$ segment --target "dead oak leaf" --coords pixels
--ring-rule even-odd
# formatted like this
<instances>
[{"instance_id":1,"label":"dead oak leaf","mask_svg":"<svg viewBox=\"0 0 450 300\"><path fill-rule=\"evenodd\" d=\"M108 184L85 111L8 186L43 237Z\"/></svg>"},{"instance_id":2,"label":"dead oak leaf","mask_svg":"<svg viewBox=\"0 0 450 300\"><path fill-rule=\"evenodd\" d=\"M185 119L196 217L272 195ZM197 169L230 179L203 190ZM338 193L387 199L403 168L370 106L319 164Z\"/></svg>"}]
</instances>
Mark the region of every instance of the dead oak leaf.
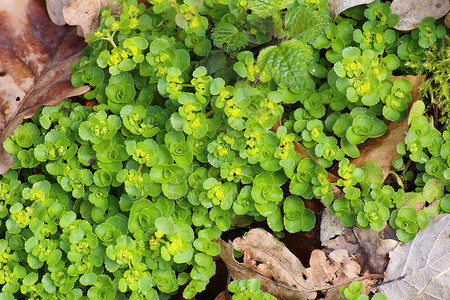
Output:
<instances>
[{"instance_id":1,"label":"dead oak leaf","mask_svg":"<svg viewBox=\"0 0 450 300\"><path fill-rule=\"evenodd\" d=\"M295 299L300 300L315 299L319 290L324 291L348 284L353 280L367 279L364 277L359 277L360 267L349 254L347 250L343 249L333 252L327 257L323 250L316 249L312 251L310 259L310 268L305 268L297 257L286 247L280 243L269 233L261 229L251 229L246 236L235 239L232 243L219 240L221 251L220 256L230 270L233 279L238 280L256 278L261 281L261 289L281 299ZM233 255L234 250L244 252L243 263L236 262Z\"/></svg>"},{"instance_id":2,"label":"dead oak leaf","mask_svg":"<svg viewBox=\"0 0 450 300\"><path fill-rule=\"evenodd\" d=\"M82 94L88 91L89 87L72 88L70 67L72 63L81 58L81 51L85 44L83 40L76 36L74 28L56 26L50 21L43 2L38 0L1 0L0 5L0 44L0 52L3 56L0 60L0 159L2 163L0 167L0 174L5 173L12 164L12 158L3 148L2 144L7 137L13 134L14 130L19 126L23 119L32 117L38 107L46 105L55 105L66 98Z\"/></svg>"}]
</instances>

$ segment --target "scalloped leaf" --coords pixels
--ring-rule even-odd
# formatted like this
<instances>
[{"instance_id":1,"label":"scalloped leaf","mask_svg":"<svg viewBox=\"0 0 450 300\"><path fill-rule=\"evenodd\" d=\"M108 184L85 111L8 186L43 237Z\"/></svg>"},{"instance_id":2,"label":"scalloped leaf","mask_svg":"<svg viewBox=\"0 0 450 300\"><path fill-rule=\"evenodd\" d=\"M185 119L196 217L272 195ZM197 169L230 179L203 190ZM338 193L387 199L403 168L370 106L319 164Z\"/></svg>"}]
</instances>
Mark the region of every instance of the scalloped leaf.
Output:
<instances>
[{"instance_id":1,"label":"scalloped leaf","mask_svg":"<svg viewBox=\"0 0 450 300\"><path fill-rule=\"evenodd\" d=\"M249 41L249 37L245 33L238 30L235 25L228 23L218 23L213 29L212 33L213 41L214 45L227 51L233 50L237 50L247 46Z\"/></svg>"},{"instance_id":2,"label":"scalloped leaf","mask_svg":"<svg viewBox=\"0 0 450 300\"><path fill-rule=\"evenodd\" d=\"M258 55L257 63L262 73L263 72L267 72L274 79L277 84L287 87L291 86L299 89L307 75L309 66L313 58L313 51L310 45L298 40L294 39L283 42L278 46L271 46L264 49Z\"/></svg>"},{"instance_id":3,"label":"scalloped leaf","mask_svg":"<svg viewBox=\"0 0 450 300\"><path fill-rule=\"evenodd\" d=\"M283 9L288 8L286 7L294 2L294 0L284 0L286 1L280 0L248 0L247 3L248 4L248 8L252 10L256 15L262 18L266 18L271 16L271 12L274 11L279 11Z\"/></svg>"},{"instance_id":4,"label":"scalloped leaf","mask_svg":"<svg viewBox=\"0 0 450 300\"><path fill-rule=\"evenodd\" d=\"M325 30L329 23L328 17L322 13L310 6L298 5L288 10L285 17L286 23L285 27L287 28L288 33L291 38L297 38L305 42L309 43L313 43Z\"/></svg>"}]
</instances>

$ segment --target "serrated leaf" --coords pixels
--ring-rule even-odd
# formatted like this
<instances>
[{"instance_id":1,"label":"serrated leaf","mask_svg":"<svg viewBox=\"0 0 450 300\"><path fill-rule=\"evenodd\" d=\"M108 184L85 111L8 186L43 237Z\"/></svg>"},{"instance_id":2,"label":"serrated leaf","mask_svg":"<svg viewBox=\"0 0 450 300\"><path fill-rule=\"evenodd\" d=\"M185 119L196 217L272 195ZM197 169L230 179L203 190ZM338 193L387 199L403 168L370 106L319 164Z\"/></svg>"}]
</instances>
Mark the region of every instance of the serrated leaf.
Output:
<instances>
[{"instance_id":1,"label":"serrated leaf","mask_svg":"<svg viewBox=\"0 0 450 300\"><path fill-rule=\"evenodd\" d=\"M289 9L285 15L286 23L285 27L286 27L291 38L297 38L303 41L308 43L312 43L322 34L329 23L326 16L322 13L309 6L300 5Z\"/></svg>"},{"instance_id":2,"label":"serrated leaf","mask_svg":"<svg viewBox=\"0 0 450 300\"><path fill-rule=\"evenodd\" d=\"M212 35L213 37L213 41L214 45L227 51L240 49L246 46L249 42L249 38L244 32L240 32L233 24L227 23L218 23L213 29Z\"/></svg>"},{"instance_id":3,"label":"serrated leaf","mask_svg":"<svg viewBox=\"0 0 450 300\"><path fill-rule=\"evenodd\" d=\"M257 63L261 71L270 74L277 84L287 87L291 86L299 89L302 82L307 75L309 66L313 57L313 49L307 44L298 40L289 40L282 43L278 46L271 46L262 50L258 56Z\"/></svg>"},{"instance_id":4,"label":"serrated leaf","mask_svg":"<svg viewBox=\"0 0 450 300\"><path fill-rule=\"evenodd\" d=\"M285 0L287 1L279 0L247 0L248 8L252 10L256 15L262 18L266 18L271 16L271 12L274 11L279 11L283 9L288 8L286 7L294 2L294 0Z\"/></svg>"}]
</instances>

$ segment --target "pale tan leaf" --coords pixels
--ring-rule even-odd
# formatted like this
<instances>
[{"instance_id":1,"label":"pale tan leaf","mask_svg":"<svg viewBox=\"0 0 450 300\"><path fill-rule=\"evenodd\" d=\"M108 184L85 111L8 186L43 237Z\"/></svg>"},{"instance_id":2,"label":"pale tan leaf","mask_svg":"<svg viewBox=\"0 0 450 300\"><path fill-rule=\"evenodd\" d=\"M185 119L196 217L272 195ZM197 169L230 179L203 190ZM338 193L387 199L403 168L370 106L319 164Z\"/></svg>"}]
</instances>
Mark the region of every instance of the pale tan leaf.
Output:
<instances>
[{"instance_id":1,"label":"pale tan leaf","mask_svg":"<svg viewBox=\"0 0 450 300\"><path fill-rule=\"evenodd\" d=\"M261 283L261 289L266 292L268 292L273 295L281 295L282 299L290 299L306 300L309 298L305 295L300 293L297 289L278 283L267 277L262 275L252 268L248 268L242 263L237 262L234 258L234 248L232 242L227 243L222 240L219 240L219 244L221 248L220 256L229 269L234 280L244 280L252 278L258 279Z\"/></svg>"},{"instance_id":2,"label":"pale tan leaf","mask_svg":"<svg viewBox=\"0 0 450 300\"><path fill-rule=\"evenodd\" d=\"M401 30L411 30L417 28L420 22L426 17L434 17L436 20L444 16L449 12L450 8L450 4L449 0L419 0L421 1L413 0L393 0L391 6L391 10L393 14L397 14L399 18L398 24L394 28Z\"/></svg>"},{"instance_id":3,"label":"pale tan leaf","mask_svg":"<svg viewBox=\"0 0 450 300\"><path fill-rule=\"evenodd\" d=\"M386 132L383 136L374 139L370 139L359 147L360 153L359 157L350 160L350 163L354 164L358 167L361 167L366 161L373 161L382 167L384 178L388 176L392 167L392 163L394 159L400 156L397 152L397 144L404 141L407 132L409 127L407 117L405 120L394 122L388 122ZM417 77L417 76L406 75L408 76L394 76L391 78L394 82L398 78L405 78L411 81L413 88L411 92L412 98L411 104L421 98L419 87L423 82L426 76Z\"/></svg>"},{"instance_id":4,"label":"pale tan leaf","mask_svg":"<svg viewBox=\"0 0 450 300\"><path fill-rule=\"evenodd\" d=\"M90 33L94 31L98 27L99 21L99 13L102 7L107 6L111 6L113 0L74 0L68 5L63 8L63 15L66 22L70 25L77 25L81 27L84 37L87 38L91 36Z\"/></svg>"},{"instance_id":5,"label":"pale tan leaf","mask_svg":"<svg viewBox=\"0 0 450 300\"><path fill-rule=\"evenodd\" d=\"M62 13L63 9L64 6L69 4L63 2L69 2L66 0L46 0L46 5L48 14L52 22L56 24L61 26L66 24L66 22Z\"/></svg>"},{"instance_id":6,"label":"pale tan leaf","mask_svg":"<svg viewBox=\"0 0 450 300\"><path fill-rule=\"evenodd\" d=\"M51 22L46 12L45 4L38 0L1 0L0 5L0 52L2 56L0 63L0 162L0 173L5 173L10 167L12 163L12 158L2 147L4 140L14 132L15 128L19 126L23 119L32 117L39 106L48 105L55 105L66 98L82 94L89 90L87 86L72 88L70 67L72 63L81 58L81 51L84 46L84 41L75 35L74 29L67 26L58 26Z\"/></svg>"},{"instance_id":7,"label":"pale tan leaf","mask_svg":"<svg viewBox=\"0 0 450 300\"><path fill-rule=\"evenodd\" d=\"M328 206L323 210L322 214L320 226L320 239L322 243L331 239L337 236L342 235L346 227L342 223L339 218L334 215L331 211L331 210Z\"/></svg>"},{"instance_id":8,"label":"pale tan leaf","mask_svg":"<svg viewBox=\"0 0 450 300\"><path fill-rule=\"evenodd\" d=\"M341 13L346 10L352 7L364 4L368 4L373 2L376 0L329 0L327 5L331 15L334 20Z\"/></svg>"},{"instance_id":9,"label":"pale tan leaf","mask_svg":"<svg viewBox=\"0 0 450 300\"><path fill-rule=\"evenodd\" d=\"M221 252L220 256L230 270L233 279L238 280L256 278L261 281L261 289L275 296L279 299L315 299L318 290L323 291L349 284L353 280L363 280L377 275L371 275L360 277L360 266L344 248L330 253L329 259L324 251L316 249L312 251L310 259L310 268L304 268L300 261L285 246L281 244L269 233L261 229L251 229L246 236L235 239L233 243L220 240ZM244 252L243 263L236 262L233 255L233 249Z\"/></svg>"},{"instance_id":10,"label":"pale tan leaf","mask_svg":"<svg viewBox=\"0 0 450 300\"><path fill-rule=\"evenodd\" d=\"M305 269L297 257L292 254L287 247L281 245L271 234L264 230L260 229L252 229L246 236L234 239L233 245L236 250L244 253L244 262L247 266L252 268L262 274L273 276L275 280L289 286L306 289L310 287L297 275L305 273Z\"/></svg>"},{"instance_id":11,"label":"pale tan leaf","mask_svg":"<svg viewBox=\"0 0 450 300\"><path fill-rule=\"evenodd\" d=\"M447 213L446 215L441 215L439 219L424 229L420 230L415 238L411 242L401 244L390 253L390 261L386 271L385 283L378 288L380 292L384 293L389 299L434 299L446 300L450 299L450 255L449 251L450 247L450 217Z\"/></svg>"}]
</instances>

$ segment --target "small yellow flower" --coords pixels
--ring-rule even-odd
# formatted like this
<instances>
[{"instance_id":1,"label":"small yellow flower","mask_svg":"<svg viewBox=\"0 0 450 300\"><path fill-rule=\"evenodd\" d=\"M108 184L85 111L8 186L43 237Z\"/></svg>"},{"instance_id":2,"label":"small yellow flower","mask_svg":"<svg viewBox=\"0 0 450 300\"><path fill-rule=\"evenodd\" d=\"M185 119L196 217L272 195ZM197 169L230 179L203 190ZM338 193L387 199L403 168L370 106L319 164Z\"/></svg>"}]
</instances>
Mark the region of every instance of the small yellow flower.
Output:
<instances>
[{"instance_id":1,"label":"small yellow flower","mask_svg":"<svg viewBox=\"0 0 450 300\"><path fill-rule=\"evenodd\" d=\"M154 235L155 235L155 237L159 239L163 237L164 234L163 233L161 230L157 230Z\"/></svg>"}]
</instances>

